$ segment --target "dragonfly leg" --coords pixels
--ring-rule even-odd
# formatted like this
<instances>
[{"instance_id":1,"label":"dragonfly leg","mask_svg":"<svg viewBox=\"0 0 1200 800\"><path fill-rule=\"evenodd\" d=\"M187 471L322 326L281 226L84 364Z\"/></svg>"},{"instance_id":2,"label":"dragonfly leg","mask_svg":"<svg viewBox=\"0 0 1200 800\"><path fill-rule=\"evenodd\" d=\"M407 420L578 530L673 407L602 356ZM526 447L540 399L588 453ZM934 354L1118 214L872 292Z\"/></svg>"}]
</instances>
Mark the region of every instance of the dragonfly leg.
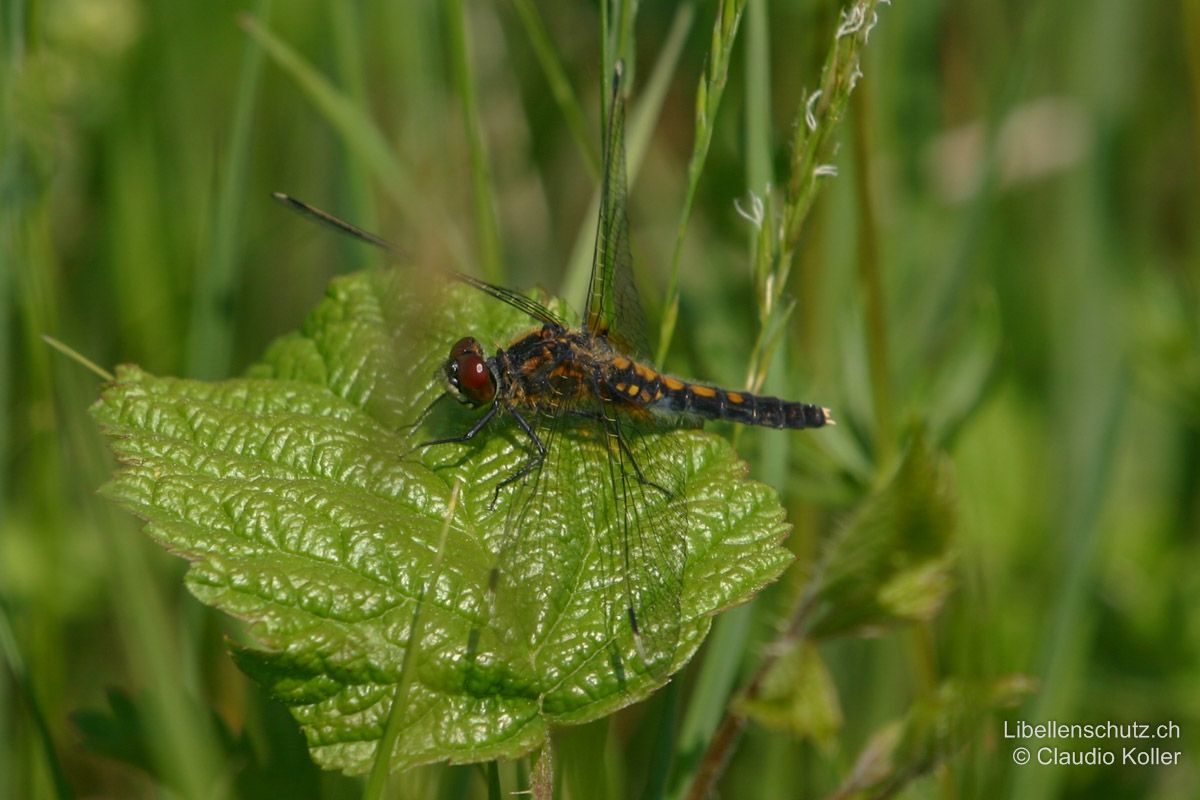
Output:
<instances>
[{"instance_id":1,"label":"dragonfly leg","mask_svg":"<svg viewBox=\"0 0 1200 800\"><path fill-rule=\"evenodd\" d=\"M400 430L404 431L410 434L416 431L425 421L438 403L450 394L448 391L444 391L428 404L419 415L414 422L400 426ZM426 446L423 444L418 447Z\"/></svg>"},{"instance_id":2,"label":"dragonfly leg","mask_svg":"<svg viewBox=\"0 0 1200 800\"><path fill-rule=\"evenodd\" d=\"M492 500L489 506L489 511L494 509L498 501L500 491L506 486L519 480L533 470L542 465L547 455L547 449L532 427L516 409L509 407L509 412L522 430L529 438L537 449L537 453L529 458L522 466L510 475L497 483Z\"/></svg>"},{"instance_id":3,"label":"dragonfly leg","mask_svg":"<svg viewBox=\"0 0 1200 800\"><path fill-rule=\"evenodd\" d=\"M427 441L417 445L415 449L423 449L432 446L453 443L462 443L470 441L479 433L498 412L500 405L499 401L495 401L484 415L464 434L457 436Z\"/></svg>"},{"instance_id":4,"label":"dragonfly leg","mask_svg":"<svg viewBox=\"0 0 1200 800\"><path fill-rule=\"evenodd\" d=\"M651 481L644 476L637 461L620 431L620 425L619 420L614 419L612 423L619 446L633 468L636 477L640 484L652 487L656 489L663 494L666 499L670 500L673 496L672 492L655 482Z\"/></svg>"},{"instance_id":5,"label":"dragonfly leg","mask_svg":"<svg viewBox=\"0 0 1200 800\"><path fill-rule=\"evenodd\" d=\"M668 501L673 496L670 491L645 477L633 454L624 438L621 434L619 420L615 417L611 419L599 413L575 409L571 409L570 414L599 423L607 430L611 429L617 433L615 437L622 452L632 466L636 479L643 485L652 487L660 491Z\"/></svg>"}]
</instances>

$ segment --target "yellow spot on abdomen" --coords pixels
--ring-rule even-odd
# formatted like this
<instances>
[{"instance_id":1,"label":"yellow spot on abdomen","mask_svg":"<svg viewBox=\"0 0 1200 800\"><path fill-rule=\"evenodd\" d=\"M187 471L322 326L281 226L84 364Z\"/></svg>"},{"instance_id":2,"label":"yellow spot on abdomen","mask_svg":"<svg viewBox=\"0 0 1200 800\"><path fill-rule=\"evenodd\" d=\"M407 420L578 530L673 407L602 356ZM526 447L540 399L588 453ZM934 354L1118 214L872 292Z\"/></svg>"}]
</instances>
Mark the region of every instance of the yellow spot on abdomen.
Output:
<instances>
[{"instance_id":1,"label":"yellow spot on abdomen","mask_svg":"<svg viewBox=\"0 0 1200 800\"><path fill-rule=\"evenodd\" d=\"M639 386L635 385L629 385L625 391L632 397L637 396L641 390Z\"/></svg>"},{"instance_id":2,"label":"yellow spot on abdomen","mask_svg":"<svg viewBox=\"0 0 1200 800\"><path fill-rule=\"evenodd\" d=\"M635 363L634 368L638 375L647 381L651 381L657 378L658 374L653 370L646 366L640 363Z\"/></svg>"},{"instance_id":3,"label":"yellow spot on abdomen","mask_svg":"<svg viewBox=\"0 0 1200 800\"><path fill-rule=\"evenodd\" d=\"M743 395L737 392L727 392L726 396L731 403L737 404L741 404L745 401Z\"/></svg>"},{"instance_id":4,"label":"yellow spot on abdomen","mask_svg":"<svg viewBox=\"0 0 1200 800\"><path fill-rule=\"evenodd\" d=\"M715 397L716 393L716 390L710 387L699 385L692 385L691 388L693 394L700 397L709 398Z\"/></svg>"},{"instance_id":5,"label":"yellow spot on abdomen","mask_svg":"<svg viewBox=\"0 0 1200 800\"><path fill-rule=\"evenodd\" d=\"M667 376L663 376L662 382L670 391L681 391L684 387L684 383L674 378Z\"/></svg>"}]
</instances>

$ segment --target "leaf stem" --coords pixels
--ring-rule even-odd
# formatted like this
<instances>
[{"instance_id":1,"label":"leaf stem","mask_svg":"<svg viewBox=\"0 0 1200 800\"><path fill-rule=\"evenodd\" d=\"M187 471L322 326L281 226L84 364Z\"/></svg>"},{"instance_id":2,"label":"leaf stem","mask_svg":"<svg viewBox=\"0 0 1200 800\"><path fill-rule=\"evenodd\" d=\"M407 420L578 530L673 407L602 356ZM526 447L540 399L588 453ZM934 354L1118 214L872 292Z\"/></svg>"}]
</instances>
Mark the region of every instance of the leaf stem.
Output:
<instances>
[{"instance_id":1,"label":"leaf stem","mask_svg":"<svg viewBox=\"0 0 1200 800\"><path fill-rule=\"evenodd\" d=\"M548 737L537 753L531 772L531 783L530 792L534 800L553 800L553 786L554 764L553 747L551 741Z\"/></svg>"}]
</instances>

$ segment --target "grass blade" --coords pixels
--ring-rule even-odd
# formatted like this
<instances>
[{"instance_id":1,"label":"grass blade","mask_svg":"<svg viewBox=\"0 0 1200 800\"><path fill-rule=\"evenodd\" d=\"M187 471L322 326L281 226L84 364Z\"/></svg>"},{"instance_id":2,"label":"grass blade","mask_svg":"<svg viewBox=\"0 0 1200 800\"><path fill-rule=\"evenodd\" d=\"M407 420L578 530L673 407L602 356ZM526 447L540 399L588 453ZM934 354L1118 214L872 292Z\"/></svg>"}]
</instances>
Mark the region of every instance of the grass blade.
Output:
<instances>
[{"instance_id":1,"label":"grass blade","mask_svg":"<svg viewBox=\"0 0 1200 800\"><path fill-rule=\"evenodd\" d=\"M462 485L461 481L456 481L450 494L437 550L429 577L417 597L410 626L410 646L405 648L397 684L393 693L392 704L384 732L377 746L375 757L363 795L364 800L381 800L384 796L392 762L392 754L399 736L403 719L402 711L405 707L413 677L412 671L413 657L421 640L423 629L422 611L425 597L437 579L441 569L447 536L456 510Z\"/></svg>"},{"instance_id":2,"label":"grass blade","mask_svg":"<svg viewBox=\"0 0 1200 800\"><path fill-rule=\"evenodd\" d=\"M640 98L631 111L627 128L627 186L632 187L648 148L651 135L662 109L666 94L694 16L694 7L690 3L679 6L650 77L640 93ZM562 287L562 293L566 298L578 300L584 298L590 274L599 204L599 185L597 187L572 250Z\"/></svg>"},{"instance_id":3,"label":"grass blade","mask_svg":"<svg viewBox=\"0 0 1200 800\"><path fill-rule=\"evenodd\" d=\"M594 138L589 131L581 104L573 90L536 6L529 0L513 0L514 5L557 104L594 180L598 182L601 174L600 155Z\"/></svg>"},{"instance_id":4,"label":"grass blade","mask_svg":"<svg viewBox=\"0 0 1200 800\"><path fill-rule=\"evenodd\" d=\"M696 99L696 113L693 150L689 161L687 186L678 224L665 297L664 312L662 316L656 362L663 363L672 338L679 311L679 295L678 276L685 234L700 178L710 145L716 116L727 80L729 63L746 0L722 0L718 6L712 34L712 43L707 58L707 67L698 85Z\"/></svg>"},{"instance_id":5,"label":"grass blade","mask_svg":"<svg viewBox=\"0 0 1200 800\"><path fill-rule=\"evenodd\" d=\"M50 346L104 380L111 382L114 378L113 374L100 366L68 345L49 335L43 335L42 339Z\"/></svg>"},{"instance_id":6,"label":"grass blade","mask_svg":"<svg viewBox=\"0 0 1200 800\"><path fill-rule=\"evenodd\" d=\"M357 154L379 178L384 189L406 212L416 218L425 217L409 175L378 128L353 101L335 87L287 44L277 37L256 18L244 14L240 19L241 26L266 52L271 59L294 79L324 117L338 132L353 152Z\"/></svg>"},{"instance_id":7,"label":"grass blade","mask_svg":"<svg viewBox=\"0 0 1200 800\"><path fill-rule=\"evenodd\" d=\"M363 29L360 14L361 4L344 2L330 4L328 11L331 17L332 34L338 77L355 105L363 108L367 107L367 99L362 51ZM361 158L351 151L347 153L347 161L344 177L349 197L349 217L368 230L378 230L378 215L371 195L369 175Z\"/></svg>"},{"instance_id":8,"label":"grass blade","mask_svg":"<svg viewBox=\"0 0 1200 800\"><path fill-rule=\"evenodd\" d=\"M867 142L871 125L866 91L858 91L854 96L853 136L855 165L855 194L857 205L859 279L864 290L867 354L875 416L878 461L885 467L896 451L894 412L892 401L892 383L887 330L884 307L884 286L881 272L876 214L871 194L872 178L871 149Z\"/></svg>"},{"instance_id":9,"label":"grass blade","mask_svg":"<svg viewBox=\"0 0 1200 800\"><path fill-rule=\"evenodd\" d=\"M251 125L257 99L262 65L262 50L248 41L244 48L227 156L219 190L207 264L196 275L186 358L186 373L196 377L212 378L228 373L233 341L233 325L229 310L229 299L235 291L234 261L244 203ZM269 19L271 0L259 0L255 8L256 18Z\"/></svg>"},{"instance_id":10,"label":"grass blade","mask_svg":"<svg viewBox=\"0 0 1200 800\"><path fill-rule=\"evenodd\" d=\"M481 125L478 114L475 88L470 62L470 46L462 0L445 0L449 52L455 89L460 101L469 147L472 182L472 194L475 213L476 232L481 255L483 278L494 283L502 283L505 272L495 202L495 193Z\"/></svg>"},{"instance_id":11,"label":"grass blade","mask_svg":"<svg viewBox=\"0 0 1200 800\"><path fill-rule=\"evenodd\" d=\"M707 645L705 658L683 720L676 745L675 769L672 775L668 797L672 800L681 800L693 783L703 755L725 712L749 640L754 614L755 603L749 603L726 612L718 621Z\"/></svg>"},{"instance_id":12,"label":"grass blade","mask_svg":"<svg viewBox=\"0 0 1200 800\"><path fill-rule=\"evenodd\" d=\"M53 742L53 738L34 689L12 627L7 603L0 596L0 652L4 655L10 676L26 706L37 735L37 740L44 763L50 774L56 797L66 800L75 796L69 783Z\"/></svg>"}]
</instances>

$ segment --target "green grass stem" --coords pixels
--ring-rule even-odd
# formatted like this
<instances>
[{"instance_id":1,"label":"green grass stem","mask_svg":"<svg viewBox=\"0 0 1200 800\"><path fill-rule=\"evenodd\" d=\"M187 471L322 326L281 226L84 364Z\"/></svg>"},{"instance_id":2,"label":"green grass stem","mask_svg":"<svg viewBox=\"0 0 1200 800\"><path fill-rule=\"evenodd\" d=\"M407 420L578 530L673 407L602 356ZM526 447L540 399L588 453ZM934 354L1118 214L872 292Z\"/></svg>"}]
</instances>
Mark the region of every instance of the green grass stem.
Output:
<instances>
[{"instance_id":1,"label":"green grass stem","mask_svg":"<svg viewBox=\"0 0 1200 800\"><path fill-rule=\"evenodd\" d=\"M515 8L556 102L594 181L599 182L601 174L599 147L587 124L586 117L580 102L573 89L540 14L531 0L512 0Z\"/></svg>"},{"instance_id":2,"label":"green grass stem","mask_svg":"<svg viewBox=\"0 0 1200 800\"><path fill-rule=\"evenodd\" d=\"M664 710L658 719L658 729L655 736L645 788L642 794L642 800L659 800L664 797L668 787L674 762L674 752L677 746L679 708L681 704L682 680L673 680L662 689Z\"/></svg>"},{"instance_id":3,"label":"green grass stem","mask_svg":"<svg viewBox=\"0 0 1200 800\"><path fill-rule=\"evenodd\" d=\"M336 2L330 4L328 10L331 20L331 27L338 78L353 103L360 108L369 108L362 44L364 36L360 5L352 2ZM379 216L372 197L370 176L364 161L352 150L347 148L344 175L349 201L349 217L366 230L378 230Z\"/></svg>"},{"instance_id":4,"label":"green grass stem","mask_svg":"<svg viewBox=\"0 0 1200 800\"><path fill-rule=\"evenodd\" d=\"M627 130L627 181L631 191L646 154L655 125L662 110L666 95L694 17L693 4L685 3L677 9L646 84L638 94L628 119ZM588 285L599 204L599 186L597 186L576 238L560 293L572 302L581 303Z\"/></svg>"},{"instance_id":5,"label":"green grass stem","mask_svg":"<svg viewBox=\"0 0 1200 800\"><path fill-rule=\"evenodd\" d=\"M417 596L409 629L410 635L401 663L401 667L384 732L377 746L374 760L364 789L363 800L383 800L392 768L392 755L401 734L409 692L413 679L412 664L423 635L423 621L422 612L424 600L430 589L437 581L441 571L446 541L458 502L461 488L461 481L455 481L447 505L438 546L428 579Z\"/></svg>"},{"instance_id":6,"label":"green grass stem","mask_svg":"<svg viewBox=\"0 0 1200 800\"><path fill-rule=\"evenodd\" d=\"M60 758L54 745L54 741L38 698L38 694L33 684L33 678L29 673L11 624L11 614L4 597L0 594L0 650L7 665L9 674L33 724L42 761L49 773L53 784L55 797L66 800L75 796L68 781Z\"/></svg>"},{"instance_id":7,"label":"green grass stem","mask_svg":"<svg viewBox=\"0 0 1200 800\"><path fill-rule=\"evenodd\" d=\"M257 103L262 65L262 49L249 41L244 45L229 139L219 186L207 260L195 276L185 372L193 377L216 378L228 373L232 356L234 331L231 315L232 300L237 288L236 261L241 232L240 225L244 212L253 115ZM254 11L256 19L270 20L271 0L257 0Z\"/></svg>"},{"instance_id":8,"label":"green grass stem","mask_svg":"<svg viewBox=\"0 0 1200 800\"><path fill-rule=\"evenodd\" d=\"M471 64L469 39L464 9L464 0L444 0L443 7L446 13L448 48L454 87L460 103L470 156L470 168L477 243L480 250L483 278L494 283L502 283L506 273L495 206L496 198L482 127L478 113L475 85Z\"/></svg>"},{"instance_id":9,"label":"green grass stem","mask_svg":"<svg viewBox=\"0 0 1200 800\"><path fill-rule=\"evenodd\" d=\"M754 604L750 603L728 611L718 620L708 642L702 666L688 701L676 743L675 768L671 777L668 796L672 800L681 800L688 794L714 735L726 712L727 705L742 664L754 620Z\"/></svg>"},{"instance_id":10,"label":"green grass stem","mask_svg":"<svg viewBox=\"0 0 1200 800\"><path fill-rule=\"evenodd\" d=\"M340 91L287 44L258 20L250 15L240 17L241 26L265 51L270 58L291 77L310 99L318 111L340 135L347 145L362 161L387 193L411 219L428 224L433 214L421 200L409 174L378 127L350 97Z\"/></svg>"},{"instance_id":11,"label":"green grass stem","mask_svg":"<svg viewBox=\"0 0 1200 800\"><path fill-rule=\"evenodd\" d=\"M609 800L609 767L605 758L609 733L609 719L605 718L585 725L561 728L555 732L553 737L557 767L562 775L565 793L574 800Z\"/></svg>"},{"instance_id":12,"label":"green grass stem","mask_svg":"<svg viewBox=\"0 0 1200 800\"><path fill-rule=\"evenodd\" d=\"M655 362L664 364L677 321L679 306L679 272L686 230L711 142L716 116L728 77L728 69L746 0L723 0L718 4L704 73L698 83L695 100L695 122L692 153L688 164L686 189L677 227L675 243L671 259Z\"/></svg>"},{"instance_id":13,"label":"green grass stem","mask_svg":"<svg viewBox=\"0 0 1200 800\"><path fill-rule=\"evenodd\" d=\"M368 779L319 772L290 713L230 663L226 636L253 647L253 632L188 596L184 564L149 543L138 522L94 496L113 469L87 410L116 363L137 362L152 373L227 376L304 318L322 291L307 278L362 266L359 245L296 232L265 199L272 190L328 193L307 199L404 244L414 266L478 270L485 245L472 203L488 195L500 222L495 247L514 273L560 288L577 308L590 272L596 212L586 175L600 176L598 107L620 57L631 94L628 147L636 276L642 288L673 283L652 309L655 327L680 308L658 345L683 378L730 377L761 393L831 405L841 428L797 433L732 428L751 474L785 499L797 564L778 591L717 617L700 656L660 695L587 732L552 770L550 747L531 765L427 765L387 776L384 795L467 800L531 789L535 797L565 794L564 781L607 796L833 797L883 719L913 720L913 698L1018 672L1040 686L1019 717L1178 720L1184 752L1200 726L1191 704L1196 659L1183 612L1198 605L1194 535L1200 515L1200 304L1200 230L1200 1L1080 3L974 4L969 15L935 3L745 3L719 114L708 120L718 24L692 31L697 13L718 16L742 1L467 4L366 2L241 4L256 15L240 30L235 2L110 1L53 3L14 0L0 11L0 419L0 683L0 796L359 797ZM829 582L829 543L879 501L881 484L917 429L953 477L955 585L937 617L864 639L802 643L812 684L759 639L777 603ZM1198 784L1197 767L1027 770L986 752L987 722L931 771L909 760L920 781L862 793L1036 798L1162 795ZM82 750L71 719L129 720L141 731L129 760ZM839 712L821 731L788 714L809 702ZM461 135L459 69L467 70L475 128ZM757 674L774 662L772 688L741 703ZM494 151L485 191L475 191L484 140ZM862 570L846 569L846 592L870 585ZM129 700L100 713L107 685ZM470 34L453 53L451 22ZM706 145L702 183L690 171ZM858 62L867 79L849 94ZM420 611L428 641L433 605Z\"/></svg>"},{"instance_id":14,"label":"green grass stem","mask_svg":"<svg viewBox=\"0 0 1200 800\"><path fill-rule=\"evenodd\" d=\"M884 304L884 284L881 272L876 213L872 192L872 149L868 140L871 127L871 116L865 86L853 94L853 137L855 162L854 181L858 219L858 256L859 278L864 296L867 351L875 416L877 448L881 463L887 465L896 451L895 428L895 411L892 400L892 378Z\"/></svg>"},{"instance_id":15,"label":"green grass stem","mask_svg":"<svg viewBox=\"0 0 1200 800\"><path fill-rule=\"evenodd\" d=\"M781 284L785 284L789 269L799 243L804 223L815 199L821 179L836 173L826 161L832 155L833 137L861 72L860 64L861 52L878 17L877 0L856 0L843 8L822 72L817 91L808 96L795 125L785 203L782 210L781 237L783 241L781 264Z\"/></svg>"},{"instance_id":16,"label":"green grass stem","mask_svg":"<svg viewBox=\"0 0 1200 800\"><path fill-rule=\"evenodd\" d=\"M40 337L50 346L89 371L106 381L110 382L115 379L112 373L104 369L68 345L49 335L44 335Z\"/></svg>"}]
</instances>

